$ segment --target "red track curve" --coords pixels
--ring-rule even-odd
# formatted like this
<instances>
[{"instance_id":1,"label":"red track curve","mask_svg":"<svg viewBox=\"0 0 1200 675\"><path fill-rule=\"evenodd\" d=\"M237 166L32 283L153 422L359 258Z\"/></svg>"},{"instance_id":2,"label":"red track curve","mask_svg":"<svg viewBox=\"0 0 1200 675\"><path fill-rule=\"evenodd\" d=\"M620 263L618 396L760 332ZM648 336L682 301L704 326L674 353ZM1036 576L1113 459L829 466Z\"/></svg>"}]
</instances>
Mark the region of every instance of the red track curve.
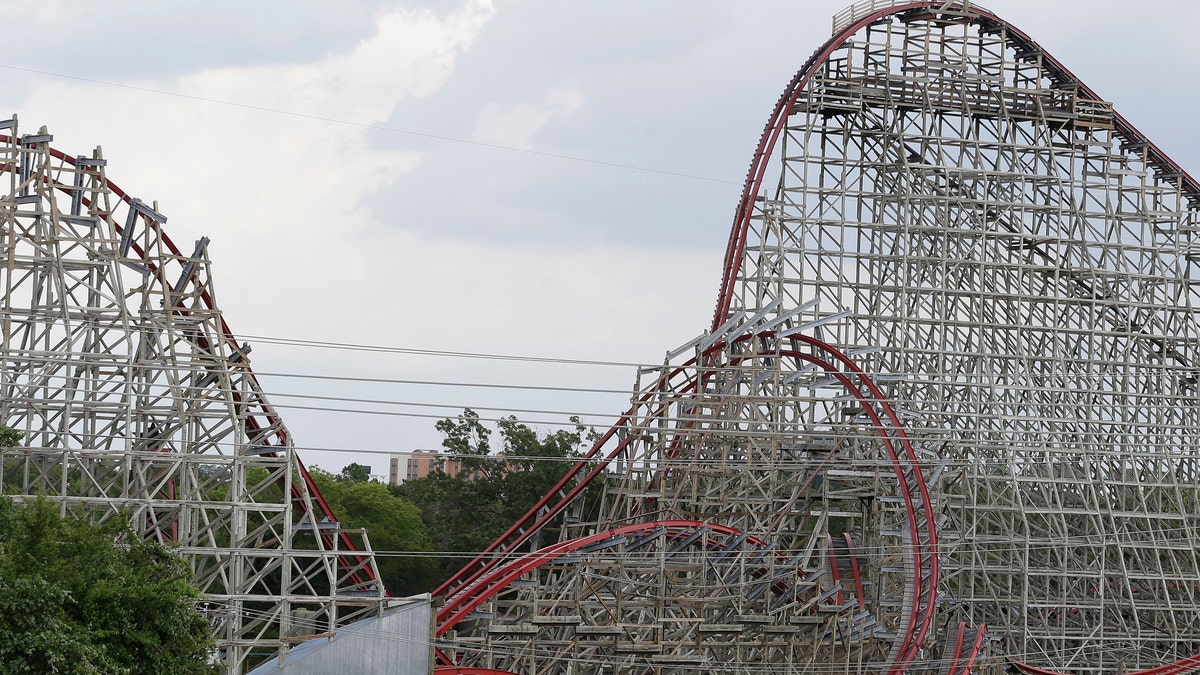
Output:
<instances>
[{"instance_id":1,"label":"red track curve","mask_svg":"<svg viewBox=\"0 0 1200 675\"><path fill-rule=\"evenodd\" d=\"M732 301L732 292L745 244L745 236L753 206L753 196L761 184L768 156L779 136L784 111L789 109L817 66L850 36L864 26L886 16L914 9L929 9L942 6L935 2L915 2L894 7L864 17L836 35L802 69L776 107L776 112L761 140L748 178L727 254L721 294L713 328L718 328ZM539 517L537 511L548 506L555 494L575 478L586 462L581 462L517 524L488 550L482 558L503 547L506 553L514 550L522 542L543 523L558 512L614 457L627 445L626 440L607 456L594 473L581 480L564 500ZM1117 132L1127 138L1148 144L1150 163L1181 174L1188 193L1200 194L1200 186L1120 115L1114 113ZM810 345L835 356L846 368L862 378L874 400L879 402L900 436L907 440L898 419L878 388L853 362L831 346L809 338L804 338ZM917 634L902 652L897 664L902 668L913 659L931 624L932 611L921 613ZM462 583L463 576L456 576L440 587L437 592L459 593L495 565L485 563ZM1171 675L1200 665L1200 654L1148 671L1144 675ZM1094 98L1100 99L1055 59L1043 54L1049 69L1064 79L1078 84L1081 90ZM1037 47L1029 37L988 12L973 8L979 15L1004 25L1020 44ZM936 554L936 534L931 531L931 580L929 594L936 590L938 558ZM630 410L589 453L585 459L592 459L604 443L620 429L634 412ZM922 507L929 523L933 521L927 487L923 480L919 480ZM659 379L658 387L662 388L681 371L682 367ZM1027 672L1046 675L1054 672L1020 664ZM909 461L917 461L910 446L904 442ZM706 353L711 353L723 345L719 342ZM654 390L640 400L648 403ZM684 367L696 364L694 359Z\"/></svg>"},{"instance_id":2,"label":"red track curve","mask_svg":"<svg viewBox=\"0 0 1200 675\"><path fill-rule=\"evenodd\" d=\"M834 377L857 399L864 404L863 410L870 418L893 465L906 509L913 546L914 566L911 581L914 591L911 609L905 616L906 628L894 662L888 665L888 673L904 673L917 656L933 620L939 570L936 533L928 488L921 471L914 449L895 412L875 383L850 359L832 346L809 336L796 335L791 337L831 354L847 368L844 372L827 362L805 353L793 350L780 351L780 355L804 360L820 367ZM918 487L929 540L927 544L922 544L916 510L905 472L906 468L911 469L913 478ZM874 401L885 411L910 464L906 467L887 432L887 426L870 405ZM867 385L871 396L864 395L845 372L852 372ZM926 570L929 574L929 583L925 585L921 578ZM914 635L912 628L913 621L920 621ZM928 571L923 560L927 555L929 559ZM923 594L926 605L921 608Z\"/></svg>"},{"instance_id":3,"label":"red track curve","mask_svg":"<svg viewBox=\"0 0 1200 675\"><path fill-rule=\"evenodd\" d=\"M974 666L982 650L986 635L986 624L979 626L970 645L966 644L965 637L969 625L964 622L959 624L957 631L955 645L950 655L943 655L942 660L950 663L945 675L972 675Z\"/></svg>"},{"instance_id":4,"label":"red track curve","mask_svg":"<svg viewBox=\"0 0 1200 675\"><path fill-rule=\"evenodd\" d=\"M477 594L460 594L438 610L435 636L440 637L484 602L505 588L514 580L535 569L588 545L629 534L648 533L653 530L666 529L665 537L673 538L702 528L719 534L736 536L744 533L736 529L713 523L691 520L648 521L647 522L627 525L591 535L553 544L502 565L478 581L473 587L485 591ZM764 541L748 536L747 541L759 546L765 546Z\"/></svg>"},{"instance_id":5,"label":"red track curve","mask_svg":"<svg viewBox=\"0 0 1200 675\"><path fill-rule=\"evenodd\" d=\"M777 102L756 148L737 209L724 260L723 276L711 330L716 331L726 319L731 307L738 274L747 242L746 238L753 213L755 198L762 186L769 159L785 127L788 115L811 78L831 54L862 28L883 18L914 10L964 10L963 3L938 0L921 0L894 6L865 15L835 34L817 50L797 73ZM1114 111L1115 132L1130 141L1146 144L1148 162L1182 178L1186 193L1200 196L1200 184L1122 116ZM1044 65L1050 73L1078 86L1080 91L1097 100L1103 100L1057 60L1043 50L1026 34L994 14L972 4L969 11L1006 29L1019 45L1041 51Z\"/></svg>"},{"instance_id":6,"label":"red track curve","mask_svg":"<svg viewBox=\"0 0 1200 675\"><path fill-rule=\"evenodd\" d=\"M905 616L904 634L888 672L901 673L915 660L932 623L938 576L937 539L929 493L913 447L896 413L879 388L854 361L829 344L808 336L787 336L831 355L842 367L797 350L781 350L778 355L802 360L820 367L840 382L863 406L864 412L869 416L894 467L908 517L914 560L911 582L914 591L911 609ZM585 469L589 461L632 415L632 410L607 433L568 474L503 537L495 542L472 563L478 563L473 572L470 564L437 591L448 589L445 607L458 606L474 597L471 592L482 587L489 587L515 563L528 563L525 572L538 566L537 559L553 546L501 566L496 551L511 552L554 516L619 454L630 441L625 439L600 462L553 507L547 506L552 497ZM928 541L923 544L909 475L910 470L925 520ZM444 609L439 615L439 635L463 617ZM776 333L769 331L740 337L736 342L776 337ZM664 374L654 388L641 399L646 402L670 377ZM719 340L705 351L705 356L714 354L727 344ZM856 376L867 388L865 394L850 376ZM877 413L872 403L884 412L886 420ZM903 449L903 460L896 447L897 442ZM671 371L671 377L685 368L680 367ZM922 582L926 572L929 583Z\"/></svg>"},{"instance_id":7,"label":"red track curve","mask_svg":"<svg viewBox=\"0 0 1200 675\"><path fill-rule=\"evenodd\" d=\"M434 596L442 595L450 598L472 584L491 568L496 566L498 558L512 552L529 538L545 521L559 513L633 441L632 436L623 439L599 461L593 467L590 463L610 440L618 436L618 432L628 424L637 411L636 406L622 414L618 420L560 480L520 519L495 541L472 560L433 591ZM650 402L656 392L665 388L670 380L682 373L697 360L692 360L661 375L653 388L639 398L638 405ZM550 502L577 479L572 487L552 506ZM685 391L695 386L693 382Z\"/></svg>"},{"instance_id":8,"label":"red track curve","mask_svg":"<svg viewBox=\"0 0 1200 675\"><path fill-rule=\"evenodd\" d=\"M862 28L880 19L914 10L964 10L964 3L935 0L923 0L897 5L864 15L833 35L823 46L816 51L794 77L777 102L756 148L744 185L725 255L722 280L711 330L716 331L727 318L733 302L737 279L747 243L747 236L754 209L755 198L762 187L770 157L786 124L788 115L811 78L831 54ZM1200 195L1200 184L1179 165L1120 114L1113 111L1115 133L1130 142L1145 144L1149 165L1162 168L1163 172L1180 175L1183 193L1194 196ZM972 5L970 11L988 21L1004 27L1018 45L1041 53L1043 65L1051 76L1076 85L1080 91L1095 100L1103 100L1059 61L1045 51L1027 34L991 12ZM1142 672L1138 675L1175 675L1200 667L1200 654ZM1061 675L1054 672L1013 661L1020 669L1032 675Z\"/></svg>"}]
</instances>

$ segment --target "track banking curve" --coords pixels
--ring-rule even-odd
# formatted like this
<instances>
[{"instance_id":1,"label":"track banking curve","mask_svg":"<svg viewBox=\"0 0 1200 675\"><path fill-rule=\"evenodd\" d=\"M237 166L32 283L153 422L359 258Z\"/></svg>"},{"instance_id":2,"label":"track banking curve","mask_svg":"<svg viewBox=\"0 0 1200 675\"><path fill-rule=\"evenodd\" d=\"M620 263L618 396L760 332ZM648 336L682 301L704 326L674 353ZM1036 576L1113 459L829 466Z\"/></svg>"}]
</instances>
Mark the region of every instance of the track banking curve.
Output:
<instances>
[{"instance_id":1,"label":"track banking curve","mask_svg":"<svg viewBox=\"0 0 1200 675\"><path fill-rule=\"evenodd\" d=\"M439 608L435 636L440 637L457 623L465 618L483 602L526 573L543 565L552 563L562 556L593 544L628 535L644 534L660 529L668 539L680 538L695 531L704 530L717 534L737 536L743 533L735 529L712 523L690 520L671 520L667 521L651 521L623 526L588 536L570 540L551 545L512 561L496 569L477 582L476 589L483 592L459 595ZM762 549L767 543L753 537L748 537L747 541Z\"/></svg>"},{"instance_id":2,"label":"track banking curve","mask_svg":"<svg viewBox=\"0 0 1200 675\"><path fill-rule=\"evenodd\" d=\"M828 360L797 349L779 349L779 356L798 359L822 369L839 382L863 406L894 469L907 514L910 538L915 542L912 553L914 559L909 580L912 596L904 627L887 673L903 673L916 659L933 621L939 567L935 523L929 492L913 446L898 415L876 383L851 358L829 344L807 335L790 335L786 337L827 355ZM521 575L513 576L507 573L518 568L522 574L549 562L581 541L572 540L512 559L508 556L559 513L622 452L634 434L627 434L617 447L603 454L603 459L596 460L611 439L618 438L634 413L628 411L517 524L434 593L444 597L446 610L439 612L437 634L442 635L469 612L451 611L464 605L474 608L501 587ZM773 330L739 336L733 343L780 338ZM685 367L678 367L663 377L641 397L644 402ZM731 345L720 339L687 365L691 365ZM642 523L625 527L642 528L660 523ZM586 538L586 543L593 541L595 536Z\"/></svg>"}]
</instances>

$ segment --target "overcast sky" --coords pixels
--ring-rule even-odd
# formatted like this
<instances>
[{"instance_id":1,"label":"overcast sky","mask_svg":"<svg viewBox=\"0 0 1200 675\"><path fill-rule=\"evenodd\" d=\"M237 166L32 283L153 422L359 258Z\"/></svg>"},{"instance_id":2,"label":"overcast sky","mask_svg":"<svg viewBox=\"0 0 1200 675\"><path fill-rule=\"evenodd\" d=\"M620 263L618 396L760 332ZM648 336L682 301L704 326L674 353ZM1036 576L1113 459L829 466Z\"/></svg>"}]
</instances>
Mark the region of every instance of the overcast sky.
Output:
<instances>
[{"instance_id":1,"label":"overcast sky","mask_svg":"<svg viewBox=\"0 0 1200 675\"><path fill-rule=\"evenodd\" d=\"M689 1L549 0L207 2L203 3L0 1L0 11L21 28L8 32L0 69L8 110L18 114L25 133L47 124L59 149L75 155L103 145L110 179L168 214L168 233L182 249L208 235L218 301L234 331L242 335L402 348L641 363L661 362L664 352L700 333L711 321L726 238L751 153L773 104L793 74L830 33L830 17L845 4L820 0ZM629 390L637 373L630 367L531 363L290 346L251 338L253 364L300 447L347 449L342 454L303 452L306 461L334 470L355 460L386 473L386 458L354 451L400 451L439 445L434 419L308 410L289 406L381 410L442 417L462 408L577 412L601 428L625 408L629 395L366 383L280 377L285 374ZM1099 0L994 0L984 5L1024 30L1190 171L1200 168L1200 145L1193 130L1200 60L1193 31L1200 2ZM284 395L296 394L448 405L440 408L304 400ZM562 420L562 415L516 411L522 420Z\"/></svg>"}]
</instances>

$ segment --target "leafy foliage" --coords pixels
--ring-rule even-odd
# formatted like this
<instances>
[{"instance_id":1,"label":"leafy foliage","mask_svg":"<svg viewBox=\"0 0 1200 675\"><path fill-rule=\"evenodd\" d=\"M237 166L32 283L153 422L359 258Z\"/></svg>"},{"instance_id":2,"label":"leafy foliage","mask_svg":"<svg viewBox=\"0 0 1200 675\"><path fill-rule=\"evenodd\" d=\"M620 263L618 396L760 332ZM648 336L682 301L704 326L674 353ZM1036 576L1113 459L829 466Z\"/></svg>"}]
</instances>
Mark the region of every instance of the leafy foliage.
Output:
<instances>
[{"instance_id":1,"label":"leafy foliage","mask_svg":"<svg viewBox=\"0 0 1200 675\"><path fill-rule=\"evenodd\" d=\"M338 476L339 481L354 484L368 481L371 479L367 468L361 464L355 463L351 463L343 468Z\"/></svg>"},{"instance_id":2,"label":"leafy foliage","mask_svg":"<svg viewBox=\"0 0 1200 675\"><path fill-rule=\"evenodd\" d=\"M310 474L319 491L345 528L366 528L372 549L378 552L376 558L383 584L394 595L409 595L429 590L435 565L429 555L403 555L431 551L431 540L418 508L411 503L390 493L386 486L369 478L361 465L351 464L335 475L317 468L310 469Z\"/></svg>"},{"instance_id":3,"label":"leafy foliage","mask_svg":"<svg viewBox=\"0 0 1200 675\"><path fill-rule=\"evenodd\" d=\"M11 447L16 447L24 437L24 433L20 431L4 425L0 425L0 447L6 448Z\"/></svg>"},{"instance_id":4,"label":"leafy foliage","mask_svg":"<svg viewBox=\"0 0 1200 675\"><path fill-rule=\"evenodd\" d=\"M512 417L499 421L500 454L492 454L491 430L484 426L475 412L467 408L458 418L439 421L436 428L446 437L442 445L463 465L463 470L453 477L440 470L424 478L412 479L393 487L393 491L420 506L422 516L433 538L434 549L448 553L438 560L437 578L438 584L462 566L470 555L488 546L531 508L554 486L581 455L584 448L595 440L596 435L573 418L576 427L543 435ZM589 496L593 501L597 495L594 490Z\"/></svg>"},{"instance_id":5,"label":"leafy foliage","mask_svg":"<svg viewBox=\"0 0 1200 675\"><path fill-rule=\"evenodd\" d=\"M41 500L22 506L0 497L0 671L15 673L125 674L156 673L213 673L215 668L205 662L213 641L210 627L195 607L199 594L190 584L191 572L185 564L160 545L144 542L116 525L95 525L81 519L59 517L57 505Z\"/></svg>"}]
</instances>

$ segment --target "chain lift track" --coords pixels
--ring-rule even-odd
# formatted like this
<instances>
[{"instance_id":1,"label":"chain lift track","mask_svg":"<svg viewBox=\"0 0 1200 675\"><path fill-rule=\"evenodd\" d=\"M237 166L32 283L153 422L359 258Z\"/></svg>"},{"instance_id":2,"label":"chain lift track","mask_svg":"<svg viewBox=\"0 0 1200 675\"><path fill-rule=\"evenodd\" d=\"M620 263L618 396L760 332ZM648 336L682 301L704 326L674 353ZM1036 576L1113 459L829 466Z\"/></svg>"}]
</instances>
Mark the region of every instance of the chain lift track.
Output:
<instances>
[{"instance_id":1,"label":"chain lift track","mask_svg":"<svg viewBox=\"0 0 1200 675\"><path fill-rule=\"evenodd\" d=\"M487 550L439 589L439 671L446 673L994 673L1182 673L1200 670L1200 412L1197 408L1200 287L1200 185L1027 35L973 2L859 2L834 18L834 33L788 84L757 146L727 248L716 312L707 332L668 354L620 419L542 501ZM583 495L603 490L599 514L584 509Z\"/></svg>"}]
</instances>

